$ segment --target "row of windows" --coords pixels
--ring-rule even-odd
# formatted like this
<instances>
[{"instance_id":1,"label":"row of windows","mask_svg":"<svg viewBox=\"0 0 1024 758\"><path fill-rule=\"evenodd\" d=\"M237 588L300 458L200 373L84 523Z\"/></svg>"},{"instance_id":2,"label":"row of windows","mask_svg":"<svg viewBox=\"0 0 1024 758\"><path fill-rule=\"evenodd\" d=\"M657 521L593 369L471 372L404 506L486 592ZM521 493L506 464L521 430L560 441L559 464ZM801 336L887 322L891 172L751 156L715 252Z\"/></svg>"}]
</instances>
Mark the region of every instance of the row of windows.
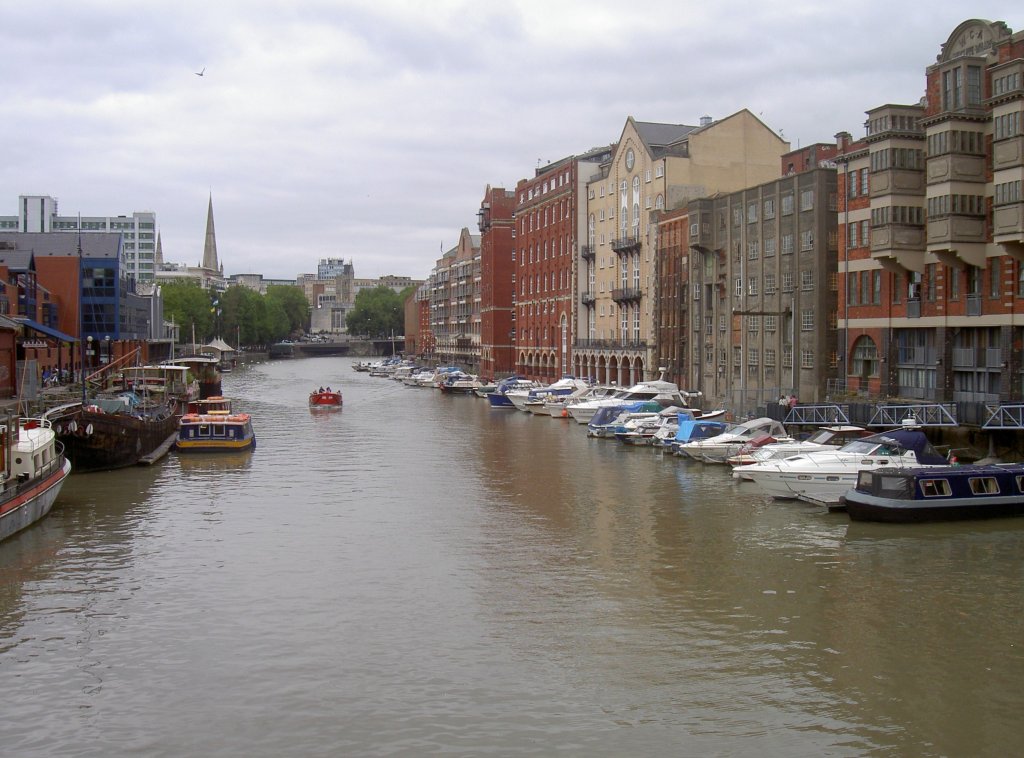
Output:
<instances>
[{"instance_id":1,"label":"row of windows","mask_svg":"<svg viewBox=\"0 0 1024 758\"><path fill-rule=\"evenodd\" d=\"M1000 205L1012 203L1017 203L1021 201L1021 180L1014 181L995 185L994 205Z\"/></svg>"},{"instance_id":2,"label":"row of windows","mask_svg":"<svg viewBox=\"0 0 1024 758\"><path fill-rule=\"evenodd\" d=\"M971 106L980 105L982 98L982 70L980 66L969 65L965 67L959 67L942 72L941 83L942 105L945 110L955 110L965 106ZM966 91L964 85L964 72L966 68Z\"/></svg>"},{"instance_id":3,"label":"row of windows","mask_svg":"<svg viewBox=\"0 0 1024 758\"><path fill-rule=\"evenodd\" d=\"M925 154L923 150L907 148L890 148L872 152L870 156L870 165L872 173L892 169L924 170Z\"/></svg>"},{"instance_id":4,"label":"row of windows","mask_svg":"<svg viewBox=\"0 0 1024 758\"><path fill-rule=\"evenodd\" d=\"M1020 89L1021 85L1021 76L1018 71L1014 71L1001 76L993 77L992 83L993 87L993 95L997 96L1010 93Z\"/></svg>"},{"instance_id":5,"label":"row of windows","mask_svg":"<svg viewBox=\"0 0 1024 758\"><path fill-rule=\"evenodd\" d=\"M532 243L526 248L520 248L520 266L524 266L528 263L533 263L568 254L571 249L571 242L569 236L565 235L564 237L560 237L556 240Z\"/></svg>"},{"instance_id":6,"label":"row of windows","mask_svg":"<svg viewBox=\"0 0 1024 758\"><path fill-rule=\"evenodd\" d=\"M929 135L927 140L929 157L951 153L977 155L984 155L985 151L984 133L975 131L950 130L933 133Z\"/></svg>"},{"instance_id":7,"label":"row of windows","mask_svg":"<svg viewBox=\"0 0 1024 758\"><path fill-rule=\"evenodd\" d=\"M915 116L904 114L885 114L870 120L867 125L869 135L876 135L890 130L905 131L919 131L918 118Z\"/></svg>"},{"instance_id":8,"label":"row of windows","mask_svg":"<svg viewBox=\"0 0 1024 758\"><path fill-rule=\"evenodd\" d=\"M917 206L888 206L879 208L872 208L871 213L871 227L878 227L890 224L917 225L921 227L924 223L924 208Z\"/></svg>"},{"instance_id":9,"label":"row of windows","mask_svg":"<svg viewBox=\"0 0 1024 758\"><path fill-rule=\"evenodd\" d=\"M571 216L571 203L564 201L548 206L541 210L537 210L526 213L520 217L520 234L524 235L529 231L535 231L555 223L561 220L569 220Z\"/></svg>"},{"instance_id":10,"label":"row of windows","mask_svg":"<svg viewBox=\"0 0 1024 758\"><path fill-rule=\"evenodd\" d=\"M986 212L984 196L976 195L945 195L928 198L928 213L929 217L948 215L950 214L984 216Z\"/></svg>"},{"instance_id":11,"label":"row of windows","mask_svg":"<svg viewBox=\"0 0 1024 758\"><path fill-rule=\"evenodd\" d=\"M803 349L801 353L801 369L813 369L815 365L815 351ZM747 358L749 367L755 368L759 365L760 357L760 351L756 348L748 348ZM774 368L776 364L776 350L768 348L764 352L764 367L769 368ZM783 367L792 367L792 348L784 348L783 353ZM741 348L736 347L734 351L734 367L740 367ZM709 353L706 349L705 354L706 363L713 364L714 353L712 348ZM699 358L699 348L695 348L695 358Z\"/></svg>"},{"instance_id":12,"label":"row of windows","mask_svg":"<svg viewBox=\"0 0 1024 758\"><path fill-rule=\"evenodd\" d=\"M851 198L857 197L858 193L862 196L867 196L869 193L869 176L870 172L867 168L859 169L859 184L858 181L858 170L855 169L849 172L848 189L848 193Z\"/></svg>"},{"instance_id":13,"label":"row of windows","mask_svg":"<svg viewBox=\"0 0 1024 758\"><path fill-rule=\"evenodd\" d=\"M524 193L520 192L519 201L520 204L546 193L557 188L571 183L571 178L570 170L567 169L556 177L552 177L550 181L550 186L548 180L544 180L542 184L529 188L524 197Z\"/></svg>"},{"instance_id":14,"label":"row of windows","mask_svg":"<svg viewBox=\"0 0 1024 758\"><path fill-rule=\"evenodd\" d=\"M1005 139L1017 136L1021 133L1021 111L1017 111L993 117L993 136L995 140Z\"/></svg>"}]
</instances>

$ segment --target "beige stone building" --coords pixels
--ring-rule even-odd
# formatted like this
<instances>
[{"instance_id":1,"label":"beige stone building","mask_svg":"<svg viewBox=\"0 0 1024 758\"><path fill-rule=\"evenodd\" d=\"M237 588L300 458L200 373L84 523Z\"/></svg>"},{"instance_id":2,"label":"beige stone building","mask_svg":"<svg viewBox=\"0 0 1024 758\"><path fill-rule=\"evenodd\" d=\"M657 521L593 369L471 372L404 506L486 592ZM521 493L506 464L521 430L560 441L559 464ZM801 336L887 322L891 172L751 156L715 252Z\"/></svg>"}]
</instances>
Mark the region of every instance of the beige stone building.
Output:
<instances>
[{"instance_id":1,"label":"beige stone building","mask_svg":"<svg viewBox=\"0 0 1024 758\"><path fill-rule=\"evenodd\" d=\"M789 149L789 144L746 109L718 121L704 116L699 126L642 122L628 118L612 155L586 183L587 230L585 244L581 245L577 284L579 290L577 328L574 343L574 373L600 381L628 384L659 375L654 355L655 229L650 220L654 211L681 207L691 200L721 192L731 192L775 179L780 175L780 159Z\"/></svg>"}]
</instances>

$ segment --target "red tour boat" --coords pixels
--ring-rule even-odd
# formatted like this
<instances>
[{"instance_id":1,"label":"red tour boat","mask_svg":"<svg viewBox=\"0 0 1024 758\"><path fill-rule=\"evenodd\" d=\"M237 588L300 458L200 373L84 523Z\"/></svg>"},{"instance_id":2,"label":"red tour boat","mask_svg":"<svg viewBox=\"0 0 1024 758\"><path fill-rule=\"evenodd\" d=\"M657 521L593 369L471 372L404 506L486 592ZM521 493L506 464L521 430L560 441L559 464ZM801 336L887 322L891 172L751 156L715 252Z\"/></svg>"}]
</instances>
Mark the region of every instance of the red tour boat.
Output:
<instances>
[{"instance_id":1,"label":"red tour boat","mask_svg":"<svg viewBox=\"0 0 1024 758\"><path fill-rule=\"evenodd\" d=\"M318 390L310 393L309 398L309 406L312 408L341 408L343 401L341 391L333 391L329 388L325 389L321 388Z\"/></svg>"}]
</instances>

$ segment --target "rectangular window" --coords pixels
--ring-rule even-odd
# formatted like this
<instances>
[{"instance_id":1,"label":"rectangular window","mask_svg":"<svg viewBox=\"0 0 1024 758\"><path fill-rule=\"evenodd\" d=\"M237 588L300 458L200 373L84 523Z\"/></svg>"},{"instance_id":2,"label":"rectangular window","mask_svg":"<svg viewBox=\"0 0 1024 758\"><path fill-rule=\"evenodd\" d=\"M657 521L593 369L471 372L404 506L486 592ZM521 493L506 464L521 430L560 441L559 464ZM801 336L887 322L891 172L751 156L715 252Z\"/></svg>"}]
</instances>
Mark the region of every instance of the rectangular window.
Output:
<instances>
[{"instance_id":1,"label":"rectangular window","mask_svg":"<svg viewBox=\"0 0 1024 758\"><path fill-rule=\"evenodd\" d=\"M814 331L814 309L805 309L801 311L801 331Z\"/></svg>"},{"instance_id":2,"label":"rectangular window","mask_svg":"<svg viewBox=\"0 0 1024 758\"><path fill-rule=\"evenodd\" d=\"M748 280L748 295L753 296L758 296L758 279L755 277L750 277Z\"/></svg>"},{"instance_id":3,"label":"rectangular window","mask_svg":"<svg viewBox=\"0 0 1024 758\"><path fill-rule=\"evenodd\" d=\"M754 202L750 202L747 207L747 223L755 223L757 220L757 204Z\"/></svg>"},{"instance_id":4,"label":"rectangular window","mask_svg":"<svg viewBox=\"0 0 1024 758\"><path fill-rule=\"evenodd\" d=\"M759 241L753 240L748 243L748 260L757 260L759 257Z\"/></svg>"},{"instance_id":5,"label":"rectangular window","mask_svg":"<svg viewBox=\"0 0 1024 758\"><path fill-rule=\"evenodd\" d=\"M773 333L777 331L777 316L773 315L766 315L764 318L764 329L766 333Z\"/></svg>"},{"instance_id":6,"label":"rectangular window","mask_svg":"<svg viewBox=\"0 0 1024 758\"><path fill-rule=\"evenodd\" d=\"M794 199L792 194L787 194L782 196L781 201L781 211L782 215L791 215L793 212Z\"/></svg>"},{"instance_id":7,"label":"rectangular window","mask_svg":"<svg viewBox=\"0 0 1024 758\"><path fill-rule=\"evenodd\" d=\"M814 352L810 350L801 350L801 369L814 369Z\"/></svg>"},{"instance_id":8,"label":"rectangular window","mask_svg":"<svg viewBox=\"0 0 1024 758\"><path fill-rule=\"evenodd\" d=\"M806 291L814 290L815 281L814 283L814 271L809 269L803 269L801 272L801 290Z\"/></svg>"},{"instance_id":9,"label":"rectangular window","mask_svg":"<svg viewBox=\"0 0 1024 758\"><path fill-rule=\"evenodd\" d=\"M763 218L767 220L775 218L775 202L773 198L764 199L763 208Z\"/></svg>"},{"instance_id":10,"label":"rectangular window","mask_svg":"<svg viewBox=\"0 0 1024 758\"><path fill-rule=\"evenodd\" d=\"M849 173L847 180L848 182L848 195L851 199L857 197L858 183L858 172L856 168Z\"/></svg>"},{"instance_id":11,"label":"rectangular window","mask_svg":"<svg viewBox=\"0 0 1024 758\"><path fill-rule=\"evenodd\" d=\"M1001 286L1000 277L1001 267L999 258L989 258L990 267L989 271L990 279L990 297L997 300L1000 296Z\"/></svg>"},{"instance_id":12,"label":"rectangular window","mask_svg":"<svg viewBox=\"0 0 1024 758\"><path fill-rule=\"evenodd\" d=\"M766 295L772 295L776 293L776 278L774 274L769 273L764 276L764 291Z\"/></svg>"},{"instance_id":13,"label":"rectangular window","mask_svg":"<svg viewBox=\"0 0 1024 758\"><path fill-rule=\"evenodd\" d=\"M800 211L806 211L813 210L814 206L814 190L811 189L801 191L800 200Z\"/></svg>"},{"instance_id":14,"label":"rectangular window","mask_svg":"<svg viewBox=\"0 0 1024 758\"><path fill-rule=\"evenodd\" d=\"M806 251L813 250L814 244L814 234L813 230L808 230L801 232L801 250Z\"/></svg>"},{"instance_id":15,"label":"rectangular window","mask_svg":"<svg viewBox=\"0 0 1024 758\"><path fill-rule=\"evenodd\" d=\"M764 248L764 257L775 257L776 247L776 242L775 238L767 238L763 240Z\"/></svg>"},{"instance_id":16,"label":"rectangular window","mask_svg":"<svg viewBox=\"0 0 1024 758\"><path fill-rule=\"evenodd\" d=\"M792 254L794 251L794 238L792 234L783 234L781 237L781 252L783 255L788 254Z\"/></svg>"},{"instance_id":17,"label":"rectangular window","mask_svg":"<svg viewBox=\"0 0 1024 758\"><path fill-rule=\"evenodd\" d=\"M783 293L792 293L794 288L793 275L791 271L783 271L781 283Z\"/></svg>"}]
</instances>

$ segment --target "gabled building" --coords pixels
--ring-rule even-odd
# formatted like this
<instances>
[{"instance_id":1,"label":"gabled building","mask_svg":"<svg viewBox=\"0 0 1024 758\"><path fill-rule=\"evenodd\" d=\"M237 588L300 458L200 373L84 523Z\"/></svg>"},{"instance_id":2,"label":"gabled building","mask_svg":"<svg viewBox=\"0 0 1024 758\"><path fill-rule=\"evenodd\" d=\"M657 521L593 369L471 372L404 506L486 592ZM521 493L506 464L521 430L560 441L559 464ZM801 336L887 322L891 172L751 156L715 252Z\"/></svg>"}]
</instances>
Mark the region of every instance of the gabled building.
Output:
<instances>
[{"instance_id":1,"label":"gabled building","mask_svg":"<svg viewBox=\"0 0 1024 758\"><path fill-rule=\"evenodd\" d=\"M788 151L788 144L746 109L719 121L704 117L699 126L641 122L628 118L613 153L587 182L587 242L581 249L577 284L583 305L574 342L575 374L625 384L658 376L654 325L655 303L655 240L652 235L651 212L681 208L691 200L721 192L730 192L779 177L781 156Z\"/></svg>"}]
</instances>

